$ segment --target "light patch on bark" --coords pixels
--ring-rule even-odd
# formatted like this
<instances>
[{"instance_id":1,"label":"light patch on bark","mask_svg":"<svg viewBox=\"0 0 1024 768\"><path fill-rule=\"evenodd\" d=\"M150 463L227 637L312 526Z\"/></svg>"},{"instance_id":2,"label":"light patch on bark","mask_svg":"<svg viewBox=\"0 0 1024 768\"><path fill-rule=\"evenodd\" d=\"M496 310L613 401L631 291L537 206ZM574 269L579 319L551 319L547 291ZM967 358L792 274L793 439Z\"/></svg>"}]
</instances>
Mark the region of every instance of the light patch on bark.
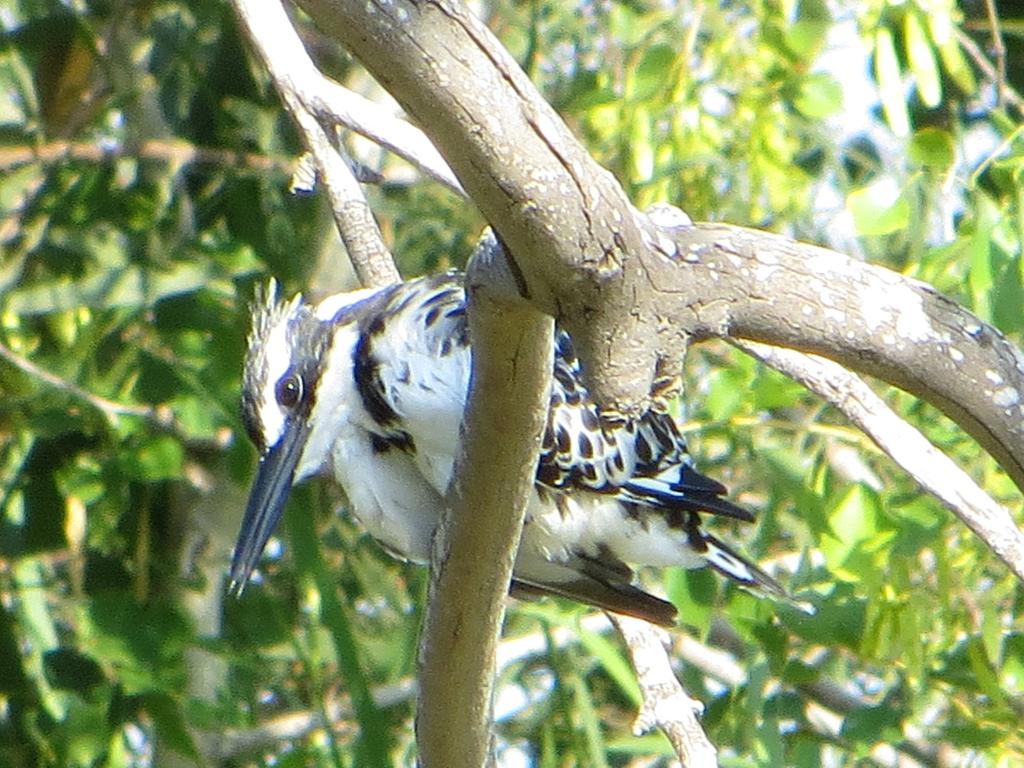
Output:
<instances>
[{"instance_id":1,"label":"light patch on bark","mask_svg":"<svg viewBox=\"0 0 1024 768\"><path fill-rule=\"evenodd\" d=\"M865 291L861 298L861 311L867 326L873 332L895 325L896 333L901 340L916 342L937 341L939 338L925 308L922 296L901 285L893 285L891 291Z\"/></svg>"},{"instance_id":2,"label":"light patch on bark","mask_svg":"<svg viewBox=\"0 0 1024 768\"><path fill-rule=\"evenodd\" d=\"M848 320L846 314L840 310L832 307L824 307L824 315L829 321L840 324L845 324Z\"/></svg>"},{"instance_id":3,"label":"light patch on bark","mask_svg":"<svg viewBox=\"0 0 1024 768\"><path fill-rule=\"evenodd\" d=\"M781 268L776 263L765 263L763 259L759 259L759 264L754 271L754 278L759 282L764 283L774 278Z\"/></svg>"},{"instance_id":4,"label":"light patch on bark","mask_svg":"<svg viewBox=\"0 0 1024 768\"><path fill-rule=\"evenodd\" d=\"M1020 400L1020 393L1015 389L1011 387L1005 387L996 391L992 397L995 404L1001 407L1008 407L1017 404Z\"/></svg>"}]
</instances>

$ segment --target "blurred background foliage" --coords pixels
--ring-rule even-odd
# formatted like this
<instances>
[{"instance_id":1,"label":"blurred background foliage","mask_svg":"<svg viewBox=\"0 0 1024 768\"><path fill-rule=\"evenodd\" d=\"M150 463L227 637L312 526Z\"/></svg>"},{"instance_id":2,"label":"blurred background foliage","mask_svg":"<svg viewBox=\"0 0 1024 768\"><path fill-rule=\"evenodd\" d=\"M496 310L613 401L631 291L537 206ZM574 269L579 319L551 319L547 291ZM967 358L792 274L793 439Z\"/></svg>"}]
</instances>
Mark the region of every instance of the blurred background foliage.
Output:
<instances>
[{"instance_id":1,"label":"blurred background foliage","mask_svg":"<svg viewBox=\"0 0 1024 768\"><path fill-rule=\"evenodd\" d=\"M237 415L240 369L253 285L273 273L291 289L320 293L352 284L322 199L288 194L289 175L301 147L266 78L247 53L229 7L221 3L12 0L0 9L0 586L0 764L13 766L388 765L413 763L411 678L426 575L387 558L342 515L330 489L313 483L294 496L284 534L242 600L224 600L223 576L255 460ZM937 0L670 2L496 0L479 11L600 161L615 172L639 206L667 200L699 218L753 225L817 241L932 283L1020 341L1024 318L1024 128L1024 18L1007 9L995 28L985 5ZM787 380L723 346L705 345L690 355L684 415L699 463L760 515L758 526L723 532L820 607L812 618L757 601L706 572L650 574L680 606L683 626L672 640L688 690L707 704L704 722L726 766L1024 765L1024 590L975 538L830 409ZM507 623L499 710L502 765L649 766L670 762L663 737L630 734L639 696L618 640L577 606L547 602L514 605ZM351 149L385 179L368 193L407 276L462 264L483 223L471 207L354 139ZM891 390L887 399L1001 501L1020 511L1020 495L989 458L931 407ZM300 31L323 68L354 89L382 96L348 55L299 17Z\"/></svg>"}]
</instances>

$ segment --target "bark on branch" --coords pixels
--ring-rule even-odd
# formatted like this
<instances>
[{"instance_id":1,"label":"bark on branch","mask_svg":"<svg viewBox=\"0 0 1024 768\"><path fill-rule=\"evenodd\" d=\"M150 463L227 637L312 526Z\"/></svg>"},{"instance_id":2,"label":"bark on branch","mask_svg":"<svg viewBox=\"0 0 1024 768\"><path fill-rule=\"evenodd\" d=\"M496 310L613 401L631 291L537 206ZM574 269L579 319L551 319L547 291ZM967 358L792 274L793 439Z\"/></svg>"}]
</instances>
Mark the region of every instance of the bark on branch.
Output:
<instances>
[{"instance_id":1,"label":"bark on branch","mask_svg":"<svg viewBox=\"0 0 1024 768\"><path fill-rule=\"evenodd\" d=\"M535 480L535 469L546 413L553 352L553 322L521 299L500 248L484 248L471 261L466 280L473 355L469 401L463 425L463 445L450 491L448 510L435 535L428 605L420 646L420 695L417 717L417 741L422 765L475 768L491 763L495 654L526 505Z\"/></svg>"}]
</instances>

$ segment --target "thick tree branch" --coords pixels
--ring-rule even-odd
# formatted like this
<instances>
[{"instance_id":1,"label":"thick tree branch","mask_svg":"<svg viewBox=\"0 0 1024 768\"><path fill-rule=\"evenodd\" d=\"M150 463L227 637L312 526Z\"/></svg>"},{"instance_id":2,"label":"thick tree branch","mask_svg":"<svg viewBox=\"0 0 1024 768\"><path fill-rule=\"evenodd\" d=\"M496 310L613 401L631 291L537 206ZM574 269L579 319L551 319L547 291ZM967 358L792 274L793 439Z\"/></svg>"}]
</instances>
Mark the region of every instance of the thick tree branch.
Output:
<instances>
[{"instance_id":1,"label":"thick tree branch","mask_svg":"<svg viewBox=\"0 0 1024 768\"><path fill-rule=\"evenodd\" d=\"M449 510L435 534L428 605L420 646L420 696L417 718L417 738L422 766L477 768L490 762L495 653L525 509L535 478L535 468L545 416L552 363L553 322L520 299L500 248L481 247L471 263L466 277L471 336L474 349L469 400L463 426L463 444L449 496Z\"/></svg>"},{"instance_id":2,"label":"thick tree branch","mask_svg":"<svg viewBox=\"0 0 1024 768\"><path fill-rule=\"evenodd\" d=\"M728 225L708 224L673 229L676 251L672 259L648 260L648 291L658 299L659 314L665 322L687 328L695 337L741 338L826 356L850 369L876 376L937 406L972 435L999 462L1020 488L1024 489L1024 355L999 332L929 286L879 267L858 262L835 252L767 233Z\"/></svg>"}]
</instances>

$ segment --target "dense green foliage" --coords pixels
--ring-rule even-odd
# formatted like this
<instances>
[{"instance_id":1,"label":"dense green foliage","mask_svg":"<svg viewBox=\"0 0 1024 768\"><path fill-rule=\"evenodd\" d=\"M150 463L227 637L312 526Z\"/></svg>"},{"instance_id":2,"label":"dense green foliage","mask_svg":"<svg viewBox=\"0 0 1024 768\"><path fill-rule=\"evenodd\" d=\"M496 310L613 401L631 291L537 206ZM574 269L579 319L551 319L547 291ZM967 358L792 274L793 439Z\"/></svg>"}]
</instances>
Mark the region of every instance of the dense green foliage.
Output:
<instances>
[{"instance_id":1,"label":"dense green foliage","mask_svg":"<svg viewBox=\"0 0 1024 768\"><path fill-rule=\"evenodd\" d=\"M289 161L302 150L265 76L248 55L228 6L191 0L132 4L14 0L1 12L7 35L0 50L0 685L0 766L168 765L204 754L212 764L380 765L412 762L411 703L407 696L378 710L367 692L412 676L425 573L387 558L335 509L329 489L313 484L293 496L283 554L264 560L263 579L239 601L224 599L222 579L254 461L236 406L250 297L256 282L274 273L291 289L337 287L343 258L322 200L288 194ZM989 77L961 36L962 15L946 0L846 4L749 2L723 4L500 2L490 12L490 24L595 155L624 183L638 205L672 201L696 217L759 226L836 246L932 283L1020 341L1024 323L1024 136L1019 99L996 105ZM687 422L700 466L759 514L759 524L722 533L764 562L778 560L794 573L788 583L820 606L814 618L759 602L706 572L655 574L681 609L685 632L726 649L740 664L742 681L725 686L688 664L682 673L689 692L707 703L704 723L726 766L854 765L888 744L935 765L937 749L984 766L1024 763L1024 590L980 543L858 433L801 388L725 347L707 345L688 361ZM580 608L549 602L514 605L505 635L538 635L543 651L517 658L502 671L505 696L523 698L500 723L506 758L525 752L537 766L648 765L643 756L671 754L663 737L629 735L638 694L616 638L579 629ZM398 176L369 192L376 212L407 276L461 263L482 223L467 205L427 183ZM895 391L887 399L1001 501L1020 511L1020 495L978 447L931 408ZM289 712L327 713L351 700L355 710L334 729L236 751L227 737ZM304 30L324 69L355 88L369 87L357 66L313 29ZM1019 19L1004 19L1014 87L1023 87ZM818 65L839 38L854 46L830 69ZM973 38L984 52L989 30L981 17ZM821 694L828 687L848 694L841 704ZM859 87L877 83L880 105ZM578 642L555 642L566 626Z\"/></svg>"}]
</instances>

